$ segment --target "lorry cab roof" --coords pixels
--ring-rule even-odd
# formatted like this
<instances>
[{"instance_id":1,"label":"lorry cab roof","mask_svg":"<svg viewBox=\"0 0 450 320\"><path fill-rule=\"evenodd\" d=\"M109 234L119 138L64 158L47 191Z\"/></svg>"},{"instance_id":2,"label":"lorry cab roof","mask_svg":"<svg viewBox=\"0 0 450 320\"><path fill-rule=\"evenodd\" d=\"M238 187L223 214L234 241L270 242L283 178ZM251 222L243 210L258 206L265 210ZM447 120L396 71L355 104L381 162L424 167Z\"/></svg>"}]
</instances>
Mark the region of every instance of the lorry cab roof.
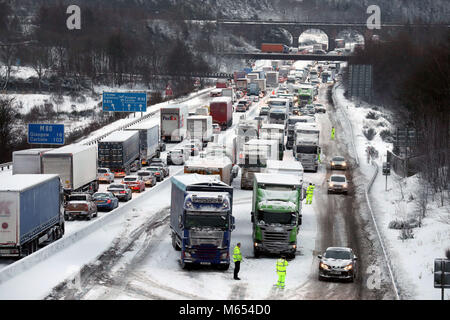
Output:
<instances>
[{"instance_id":1,"label":"lorry cab roof","mask_svg":"<svg viewBox=\"0 0 450 320\"><path fill-rule=\"evenodd\" d=\"M208 154L206 158L201 158L199 157L191 159L187 161L186 162L185 167L190 167L209 168L222 168L232 164L230 159L227 157L219 156L215 157Z\"/></svg>"},{"instance_id":2,"label":"lorry cab roof","mask_svg":"<svg viewBox=\"0 0 450 320\"><path fill-rule=\"evenodd\" d=\"M261 129L275 129L284 130L285 128L285 126L281 124L274 124L264 123L266 124L262 124Z\"/></svg>"},{"instance_id":3,"label":"lorry cab roof","mask_svg":"<svg viewBox=\"0 0 450 320\"><path fill-rule=\"evenodd\" d=\"M297 122L295 125L295 130L299 129L299 130L303 129L308 130L315 130L319 131L319 129L317 123L313 122Z\"/></svg>"},{"instance_id":4,"label":"lorry cab roof","mask_svg":"<svg viewBox=\"0 0 450 320\"><path fill-rule=\"evenodd\" d=\"M211 103L231 103L232 99L230 97L226 97L227 96L223 97L216 97L211 100Z\"/></svg>"},{"instance_id":5,"label":"lorry cab roof","mask_svg":"<svg viewBox=\"0 0 450 320\"><path fill-rule=\"evenodd\" d=\"M186 189L186 186L191 185L198 185L211 184L225 186L229 187L229 186L222 182L219 175L210 175L190 174L183 174L185 175L175 176L171 177L171 181L179 186L182 186L181 190L182 189Z\"/></svg>"},{"instance_id":6,"label":"lorry cab roof","mask_svg":"<svg viewBox=\"0 0 450 320\"><path fill-rule=\"evenodd\" d=\"M59 175L55 174L18 174L16 175L6 176L2 177L2 182L0 185L0 191L24 191L32 187L41 183L55 178L59 178Z\"/></svg>"},{"instance_id":7,"label":"lorry cab roof","mask_svg":"<svg viewBox=\"0 0 450 320\"><path fill-rule=\"evenodd\" d=\"M289 174L281 174L259 173L254 173L254 178L257 183L272 185L277 184L275 185L294 186L301 186L301 182L298 178L297 176Z\"/></svg>"},{"instance_id":8,"label":"lorry cab roof","mask_svg":"<svg viewBox=\"0 0 450 320\"><path fill-rule=\"evenodd\" d=\"M267 168L268 169L281 168L284 170L295 170L303 172L303 168L302 164L298 161L290 161L272 160L267 160L266 164Z\"/></svg>"}]
</instances>

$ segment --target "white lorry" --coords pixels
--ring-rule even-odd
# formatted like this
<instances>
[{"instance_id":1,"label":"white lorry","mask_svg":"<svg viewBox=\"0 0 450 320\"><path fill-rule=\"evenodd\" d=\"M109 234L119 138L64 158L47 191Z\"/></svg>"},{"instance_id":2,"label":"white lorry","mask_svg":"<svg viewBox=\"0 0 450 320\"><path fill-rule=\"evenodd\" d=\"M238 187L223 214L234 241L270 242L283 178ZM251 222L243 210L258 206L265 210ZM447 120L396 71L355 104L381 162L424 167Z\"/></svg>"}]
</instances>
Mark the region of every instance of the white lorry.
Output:
<instances>
[{"instance_id":1,"label":"white lorry","mask_svg":"<svg viewBox=\"0 0 450 320\"><path fill-rule=\"evenodd\" d=\"M269 140L273 140L277 141L279 149L278 152L278 160L283 160L283 158L285 147L285 126L281 124L272 124L268 123L270 124L263 124L260 130L260 138L263 139Z\"/></svg>"},{"instance_id":2,"label":"white lorry","mask_svg":"<svg viewBox=\"0 0 450 320\"><path fill-rule=\"evenodd\" d=\"M187 128L186 123L188 115L188 109L186 105L172 105L174 106L163 107L160 109L161 133L161 139L166 142L181 142L186 136Z\"/></svg>"},{"instance_id":3,"label":"white lorry","mask_svg":"<svg viewBox=\"0 0 450 320\"><path fill-rule=\"evenodd\" d=\"M317 172L318 168L318 161L319 155L321 151L319 145L319 141L320 131L316 123L306 123L300 122L295 124L294 135L294 142L293 153L296 160L300 161L304 169L312 171Z\"/></svg>"},{"instance_id":4,"label":"white lorry","mask_svg":"<svg viewBox=\"0 0 450 320\"><path fill-rule=\"evenodd\" d=\"M262 171L266 164L267 160L278 160L278 142L274 140L252 139L244 145L244 149L240 152L238 162L242 172L241 177L241 189L253 189L253 182L254 174Z\"/></svg>"},{"instance_id":5,"label":"white lorry","mask_svg":"<svg viewBox=\"0 0 450 320\"><path fill-rule=\"evenodd\" d=\"M69 145L46 152L42 156L42 174L58 174L61 180L62 185L65 192L67 194L74 192L88 192L92 194L98 191L97 170L97 147L94 145L90 146L78 145Z\"/></svg>"},{"instance_id":6,"label":"white lorry","mask_svg":"<svg viewBox=\"0 0 450 320\"><path fill-rule=\"evenodd\" d=\"M190 138L199 139L203 144L204 148L208 143L213 141L214 137L213 138L212 118L211 116L195 115L196 116L191 116L187 118L187 136Z\"/></svg>"},{"instance_id":7,"label":"white lorry","mask_svg":"<svg viewBox=\"0 0 450 320\"><path fill-rule=\"evenodd\" d=\"M187 174L215 175L219 175L222 182L231 185L234 177L233 170L233 166L231 161L228 157L220 156L209 156L205 158L198 157L192 158L185 163L184 169L184 173Z\"/></svg>"},{"instance_id":8,"label":"white lorry","mask_svg":"<svg viewBox=\"0 0 450 320\"><path fill-rule=\"evenodd\" d=\"M35 149L30 149L18 151L13 152L13 174L42 174L42 155L46 152L53 149L49 149L33 148Z\"/></svg>"}]
</instances>

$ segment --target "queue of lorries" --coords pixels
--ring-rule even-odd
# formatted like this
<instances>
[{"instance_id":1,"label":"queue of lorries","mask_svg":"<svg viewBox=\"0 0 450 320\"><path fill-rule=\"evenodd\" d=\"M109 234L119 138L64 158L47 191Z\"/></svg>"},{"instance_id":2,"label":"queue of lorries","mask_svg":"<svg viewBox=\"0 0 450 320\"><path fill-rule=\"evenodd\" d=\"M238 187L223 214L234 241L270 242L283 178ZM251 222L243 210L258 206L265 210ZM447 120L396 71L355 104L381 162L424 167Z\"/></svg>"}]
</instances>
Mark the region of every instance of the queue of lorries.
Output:
<instances>
[{"instance_id":1,"label":"queue of lorries","mask_svg":"<svg viewBox=\"0 0 450 320\"><path fill-rule=\"evenodd\" d=\"M174 249L179 250L181 267L187 268L193 264L216 265L223 269L228 269L230 262L231 233L236 226L232 213L233 201L233 180L241 169L241 189L253 189L251 220L253 225L252 238L255 258L265 253L282 253L294 258L297 250L297 237L302 220L302 202L304 198L303 171L317 171L320 151L318 126L315 121L315 113L327 111L324 107L314 102L318 93L317 86L311 83L325 68L318 72L316 64L300 70L284 65L273 64L270 70L247 70L245 78L236 78L232 81L218 81L215 90L211 91L210 104L190 114L186 105L176 105L160 108L160 119L139 124L113 133L99 141L96 146L70 145L55 149L35 149L13 152L13 175L0 183L0 257L23 257L36 251L40 247L64 236L64 223L75 218L95 219L99 210L112 210L118 207L120 201L130 201L134 192L142 192L148 187L152 187L169 175L168 165L184 165L184 175L172 177L170 218L171 238ZM233 125L233 112L248 111L252 103L266 98L259 115L251 119L241 118L235 129L235 135L220 145L216 140L217 134ZM168 142L180 143L167 153L166 163L159 157ZM337 192L346 182L332 176L330 186ZM277 70L285 69L296 78L294 83L286 81L284 76L280 77ZM283 156L285 149L292 149L296 161L284 162ZM345 160L337 157L332 165L341 169L345 167ZM101 181L109 184L106 192L97 192ZM121 177L121 184L115 181Z\"/></svg>"},{"instance_id":2,"label":"queue of lorries","mask_svg":"<svg viewBox=\"0 0 450 320\"><path fill-rule=\"evenodd\" d=\"M241 172L240 188L253 190L251 214L253 251L255 258L265 254L284 254L294 259L297 249L297 239L302 221L302 201L305 197L305 188L303 178L304 171L317 172L320 152L319 129L314 114L326 112L326 108L322 105L314 102L317 98L317 85L311 84L311 79L318 78L328 67L314 63L301 72L292 68L298 77L294 83L284 81L268 87L264 91L254 93L250 88L249 84L273 71L250 71L243 82L242 74L236 73L235 81L229 85L242 99L236 102L234 112L247 112L252 102L264 98L265 102L260 108L260 114L251 119L247 115L241 118L235 127L235 136L222 146L215 143L209 143L204 151L185 164L185 175L172 178L171 216L171 238L174 249L180 252L179 260L183 269L194 264L205 265L215 265L222 269L228 269L230 262L231 233L235 228L235 222L232 214L233 206L233 190L231 184L239 168ZM321 258L321 265L331 264L330 260L337 261L344 260L346 270L334 267L331 273L322 266L319 277L336 277L354 280L354 268L348 268L348 264L355 265L356 258L350 249L333 247L328 249ZM347 192L345 176L335 174L330 177L328 188L329 192ZM343 157L335 156L330 163L332 170L346 170L346 163ZM285 149L292 149L295 161L282 161ZM218 88L212 95L213 99L220 97L222 88Z\"/></svg>"}]
</instances>

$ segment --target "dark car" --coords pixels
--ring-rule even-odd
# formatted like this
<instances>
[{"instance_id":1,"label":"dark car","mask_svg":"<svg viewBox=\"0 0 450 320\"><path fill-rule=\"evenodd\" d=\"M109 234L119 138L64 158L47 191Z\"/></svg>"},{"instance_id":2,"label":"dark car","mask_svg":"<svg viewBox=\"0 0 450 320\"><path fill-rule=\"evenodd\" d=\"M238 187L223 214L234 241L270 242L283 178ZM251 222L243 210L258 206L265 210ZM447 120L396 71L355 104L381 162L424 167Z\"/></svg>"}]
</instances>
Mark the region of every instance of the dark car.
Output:
<instances>
[{"instance_id":1,"label":"dark car","mask_svg":"<svg viewBox=\"0 0 450 320\"><path fill-rule=\"evenodd\" d=\"M319 265L319 272L318 277L319 281L326 278L339 279L344 279L353 282L356 277L357 273L357 258L354 254L352 249L343 247L330 247L326 249L325 254L317 256L320 260Z\"/></svg>"},{"instance_id":2,"label":"dark car","mask_svg":"<svg viewBox=\"0 0 450 320\"><path fill-rule=\"evenodd\" d=\"M156 177L158 182L160 182L164 180L164 173L161 167L155 166L151 166L145 169L146 170L154 173Z\"/></svg>"},{"instance_id":3,"label":"dark car","mask_svg":"<svg viewBox=\"0 0 450 320\"><path fill-rule=\"evenodd\" d=\"M259 115L262 116L267 116L269 114L270 108L269 106L262 106L260 109Z\"/></svg>"},{"instance_id":4,"label":"dark car","mask_svg":"<svg viewBox=\"0 0 450 320\"><path fill-rule=\"evenodd\" d=\"M97 217L98 213L96 204L93 200L92 195L88 193L74 193L69 196L65 205L64 212L64 218L69 221L78 218L85 218L90 221L93 217Z\"/></svg>"},{"instance_id":5,"label":"dark car","mask_svg":"<svg viewBox=\"0 0 450 320\"><path fill-rule=\"evenodd\" d=\"M334 156L331 160L330 164L331 170L346 170L347 168L347 163L344 157L340 156Z\"/></svg>"},{"instance_id":6,"label":"dark car","mask_svg":"<svg viewBox=\"0 0 450 320\"><path fill-rule=\"evenodd\" d=\"M128 201L132 199L132 191L127 185L123 184L112 184L108 186L107 190L108 192L112 192L119 200L124 201Z\"/></svg>"},{"instance_id":7,"label":"dark car","mask_svg":"<svg viewBox=\"0 0 450 320\"><path fill-rule=\"evenodd\" d=\"M316 113L326 113L326 107L322 104L314 104Z\"/></svg>"},{"instance_id":8,"label":"dark car","mask_svg":"<svg viewBox=\"0 0 450 320\"><path fill-rule=\"evenodd\" d=\"M132 172L136 172L138 171L142 168L142 164L140 160L136 160L133 162L132 163L130 167L130 171Z\"/></svg>"},{"instance_id":9,"label":"dark car","mask_svg":"<svg viewBox=\"0 0 450 320\"><path fill-rule=\"evenodd\" d=\"M119 200L117 199L112 192L97 192L92 197L97 206L98 210L103 210L110 211L118 207Z\"/></svg>"},{"instance_id":10,"label":"dark car","mask_svg":"<svg viewBox=\"0 0 450 320\"><path fill-rule=\"evenodd\" d=\"M163 160L159 158L155 158L151 160L150 166L154 166L159 167L164 171L164 175L165 177L169 176L170 173L169 168L163 161Z\"/></svg>"}]
</instances>

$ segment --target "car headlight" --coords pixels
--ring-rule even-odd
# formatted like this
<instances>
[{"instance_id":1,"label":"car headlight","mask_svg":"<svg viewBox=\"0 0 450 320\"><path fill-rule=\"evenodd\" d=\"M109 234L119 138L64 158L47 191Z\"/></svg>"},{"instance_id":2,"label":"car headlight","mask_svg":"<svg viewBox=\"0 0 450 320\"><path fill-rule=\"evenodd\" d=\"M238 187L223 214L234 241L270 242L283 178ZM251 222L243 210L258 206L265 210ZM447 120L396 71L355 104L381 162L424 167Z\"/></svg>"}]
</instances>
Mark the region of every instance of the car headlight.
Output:
<instances>
[{"instance_id":1,"label":"car headlight","mask_svg":"<svg viewBox=\"0 0 450 320\"><path fill-rule=\"evenodd\" d=\"M344 162L343 161L342 166L346 166L346 162Z\"/></svg>"},{"instance_id":2,"label":"car headlight","mask_svg":"<svg viewBox=\"0 0 450 320\"><path fill-rule=\"evenodd\" d=\"M352 269L353 269L353 265L351 264L347 265L345 268L344 266L344 270L348 271Z\"/></svg>"},{"instance_id":3,"label":"car headlight","mask_svg":"<svg viewBox=\"0 0 450 320\"><path fill-rule=\"evenodd\" d=\"M327 270L331 269L330 268L329 266L321 262L320 264L320 268Z\"/></svg>"},{"instance_id":4,"label":"car headlight","mask_svg":"<svg viewBox=\"0 0 450 320\"><path fill-rule=\"evenodd\" d=\"M185 252L185 257L187 258L191 258L191 253L187 252Z\"/></svg>"},{"instance_id":5,"label":"car headlight","mask_svg":"<svg viewBox=\"0 0 450 320\"><path fill-rule=\"evenodd\" d=\"M185 206L186 208L191 209L193 208L193 205L191 201L186 201Z\"/></svg>"},{"instance_id":6,"label":"car headlight","mask_svg":"<svg viewBox=\"0 0 450 320\"><path fill-rule=\"evenodd\" d=\"M224 253L222 253L221 256L221 260L223 260L227 259L228 255L228 253L226 252Z\"/></svg>"},{"instance_id":7,"label":"car headlight","mask_svg":"<svg viewBox=\"0 0 450 320\"><path fill-rule=\"evenodd\" d=\"M334 186L333 183L329 183L329 187L333 187Z\"/></svg>"},{"instance_id":8,"label":"car headlight","mask_svg":"<svg viewBox=\"0 0 450 320\"><path fill-rule=\"evenodd\" d=\"M343 183L343 188L347 188L348 186L346 182L344 185Z\"/></svg>"},{"instance_id":9,"label":"car headlight","mask_svg":"<svg viewBox=\"0 0 450 320\"><path fill-rule=\"evenodd\" d=\"M333 162L331 162L331 165L334 166L336 164Z\"/></svg>"}]
</instances>

